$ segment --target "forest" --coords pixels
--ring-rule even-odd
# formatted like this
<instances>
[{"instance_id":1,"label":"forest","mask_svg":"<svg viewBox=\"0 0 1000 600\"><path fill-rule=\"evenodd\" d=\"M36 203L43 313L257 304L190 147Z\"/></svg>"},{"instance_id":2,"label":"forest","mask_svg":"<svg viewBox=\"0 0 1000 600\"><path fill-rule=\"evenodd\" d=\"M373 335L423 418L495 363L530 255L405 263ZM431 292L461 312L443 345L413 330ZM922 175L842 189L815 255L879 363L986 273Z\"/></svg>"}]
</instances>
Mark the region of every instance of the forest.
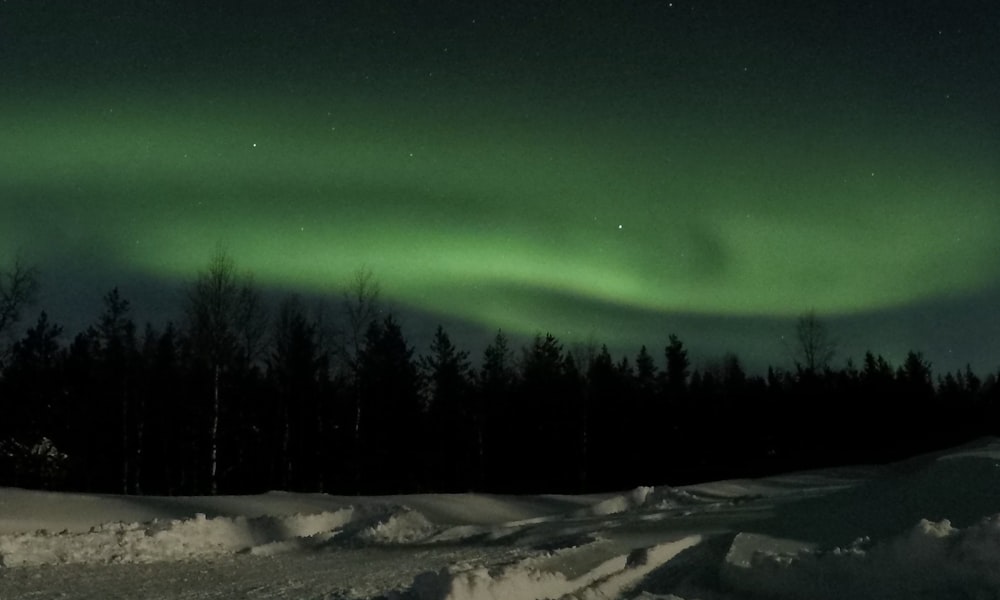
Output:
<instances>
[{"instance_id":1,"label":"forest","mask_svg":"<svg viewBox=\"0 0 1000 600\"><path fill-rule=\"evenodd\" d=\"M808 468L885 462L999 433L1000 391L994 372L981 378L970 369L938 374L917 350L896 366L872 351L838 369L832 366L835 344L821 319L804 312L796 326L797 357L793 369L769 368L764 375L747 374L738 356L731 354L695 367L681 338L667 333L658 347L639 347L633 356L615 357L597 343L568 348L551 334L540 333L519 349L499 330L478 358L455 346L441 326L426 350L411 347L397 318L380 302L378 282L370 271L356 271L334 320L292 294L270 309L249 274L239 273L231 256L219 250L187 287L182 321L159 327L134 323L129 302L115 287L103 297L103 311L86 330L70 336L42 310L34 324L21 322L38 293L38 273L18 260L0 275L0 485L68 491L155 495L239 494L275 490L345 494L385 494L425 492L576 493L756 476Z\"/></svg>"}]
</instances>

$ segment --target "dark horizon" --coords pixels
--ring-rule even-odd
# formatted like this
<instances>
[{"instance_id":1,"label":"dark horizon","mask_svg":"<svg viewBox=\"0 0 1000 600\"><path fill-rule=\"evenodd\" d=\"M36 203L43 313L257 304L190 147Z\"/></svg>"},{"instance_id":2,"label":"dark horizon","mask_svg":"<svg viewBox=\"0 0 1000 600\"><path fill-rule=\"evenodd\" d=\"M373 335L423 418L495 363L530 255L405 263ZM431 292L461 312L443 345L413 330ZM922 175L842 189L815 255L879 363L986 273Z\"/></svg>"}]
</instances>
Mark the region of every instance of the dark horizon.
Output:
<instances>
[{"instance_id":1,"label":"dark horizon","mask_svg":"<svg viewBox=\"0 0 1000 600\"><path fill-rule=\"evenodd\" d=\"M305 303L287 300L272 308L228 254L218 252L187 290L178 326L148 331L133 319L130 302L117 287L104 296L102 312L85 332L66 332L44 314L4 353L0 380L0 485L82 492L167 495L244 494L272 489L343 494L391 494L424 492L581 493L760 476L827 467L890 462L997 434L1000 388L999 374L936 370L918 350L896 363L873 351L847 369L830 363L835 340L824 322L811 314L799 318L793 336L795 369L768 369L765 375L749 373L741 357L730 354L697 365L685 340L669 333L662 353L652 346L627 357L615 356L599 342L581 350L550 334L537 334L525 345L496 332L478 363L439 326L428 348L417 349L398 319L378 302L370 272L356 276L352 298L336 324L312 315Z\"/></svg>"},{"instance_id":2,"label":"dark horizon","mask_svg":"<svg viewBox=\"0 0 1000 600\"><path fill-rule=\"evenodd\" d=\"M438 324L446 328L458 346L470 352L475 362L496 331L502 330L520 345L529 343L534 335L550 333L564 340L569 350L591 344L606 345L615 357L633 357L643 345L652 353L661 352L670 333L688 341L696 368L718 361L726 354L736 354L751 374L763 375L769 367L794 371L793 338L797 319L810 310L786 317L731 317L724 319L695 314L660 314L655 311L625 311L618 309L600 323L602 306L597 303L591 311L590 330L582 333L568 330L560 318L532 332L519 332L411 307L392 300L391 284L379 279L386 311L395 315L402 323L418 352L426 349ZM856 366L866 352L883 355L894 364L900 364L911 350L921 352L937 372L953 372L971 366L972 370L983 375L1000 371L1000 348L992 341L1000 338L1000 323L987 303L993 292L984 292L983 309L973 313L966 304L967 299L932 302L905 310L886 310L859 316L819 316L836 342L836 352L832 364L840 369L850 358ZM102 309L102 297L115 287L131 302L133 318L140 327L149 323L159 330L169 323L182 326L184 298L197 272L184 279L166 282L138 277L109 278L129 282L98 287L94 281L74 281L69 285L52 285L41 271L39 300L27 309L16 329L21 333L32 324L43 309L51 321L64 326L63 342L67 345L75 334L94 324ZM267 286L254 278L271 310L290 294L300 296L307 307L323 308L329 316L339 320L343 312L343 290L337 289L324 294L292 288Z\"/></svg>"}]
</instances>

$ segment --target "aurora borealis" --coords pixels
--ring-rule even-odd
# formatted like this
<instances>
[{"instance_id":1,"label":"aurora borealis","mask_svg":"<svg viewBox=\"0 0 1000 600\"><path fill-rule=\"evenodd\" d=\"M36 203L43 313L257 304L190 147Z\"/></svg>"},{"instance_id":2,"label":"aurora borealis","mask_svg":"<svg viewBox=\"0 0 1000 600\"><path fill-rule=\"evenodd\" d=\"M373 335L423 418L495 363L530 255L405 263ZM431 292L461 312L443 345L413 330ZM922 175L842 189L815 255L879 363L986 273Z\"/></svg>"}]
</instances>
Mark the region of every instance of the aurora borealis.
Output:
<instances>
[{"instance_id":1,"label":"aurora borealis","mask_svg":"<svg viewBox=\"0 0 1000 600\"><path fill-rule=\"evenodd\" d=\"M57 319L90 318L102 293L116 284L139 305L189 281L220 242L264 287L335 297L356 268L368 266L381 281L386 298L416 322L441 320L518 334L551 331L568 342L591 337L626 351L660 344L674 330L708 354L731 349L780 363L780 341L797 315L812 308L833 324L846 356L860 351L922 349L939 365L954 360L995 368L1000 349L990 342L1000 286L1000 135L1000 10L990 3L897 2L825 8L804 3L656 2L594 4L360 3L350 9L312 2L221 4L157 1L140 8L120 1L66 9L64 3L11 1L0 5L3 90L0 94L0 252L39 264L47 303Z\"/></svg>"}]
</instances>

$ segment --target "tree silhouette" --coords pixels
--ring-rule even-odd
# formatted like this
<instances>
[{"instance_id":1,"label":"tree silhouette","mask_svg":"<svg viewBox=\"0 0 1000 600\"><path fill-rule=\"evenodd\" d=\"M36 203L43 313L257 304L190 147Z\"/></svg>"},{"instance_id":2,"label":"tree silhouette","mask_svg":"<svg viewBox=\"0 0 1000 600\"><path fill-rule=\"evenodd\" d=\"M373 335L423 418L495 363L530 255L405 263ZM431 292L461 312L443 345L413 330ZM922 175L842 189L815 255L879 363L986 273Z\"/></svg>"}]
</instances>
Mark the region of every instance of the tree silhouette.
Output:
<instances>
[{"instance_id":1,"label":"tree silhouette","mask_svg":"<svg viewBox=\"0 0 1000 600\"><path fill-rule=\"evenodd\" d=\"M143 372L142 382L146 417L143 437L142 486L143 493L174 494L184 491L183 482L190 478L186 475L201 458L196 445L198 422L193 418L196 412L191 409L192 398L188 388L189 379L183 368L181 353L181 335L172 323L168 323L160 333L149 325L143 336L142 352Z\"/></svg>"},{"instance_id":2,"label":"tree silhouette","mask_svg":"<svg viewBox=\"0 0 1000 600\"><path fill-rule=\"evenodd\" d=\"M659 375L654 359L643 344L637 354L635 360L635 375L630 392L634 397L633 401L635 414L632 423L636 438L632 448L638 461L634 469L638 476L644 476L649 482L667 468L668 459L664 456L671 452L674 441L671 432L677 425L677 416L669 412L660 391L658 379ZM660 456L665 457L654 465L650 465L647 457ZM638 475L639 471L643 471L642 475Z\"/></svg>"},{"instance_id":3,"label":"tree silhouette","mask_svg":"<svg viewBox=\"0 0 1000 600\"><path fill-rule=\"evenodd\" d=\"M646 391L651 391L654 387L657 374L657 369L654 361L652 357L648 352L646 346L642 345L635 359L636 378L640 388Z\"/></svg>"},{"instance_id":4,"label":"tree silhouette","mask_svg":"<svg viewBox=\"0 0 1000 600\"><path fill-rule=\"evenodd\" d=\"M21 320L23 308L35 302L39 286L36 269L27 266L17 257L9 270L0 272L0 336L6 336L11 333L11 329ZM3 348L0 348L0 360L4 357Z\"/></svg>"},{"instance_id":5,"label":"tree silhouette","mask_svg":"<svg viewBox=\"0 0 1000 600\"><path fill-rule=\"evenodd\" d=\"M276 450L279 457L278 482L283 489L314 489L321 486L322 466L319 461L323 451L319 446L324 420L321 403L328 367L328 361L319 344L317 326L308 319L298 297L292 296L285 299L279 307L274 325L272 351L268 361L268 374L276 389L275 397L277 417L280 424L280 441Z\"/></svg>"},{"instance_id":6,"label":"tree silhouette","mask_svg":"<svg viewBox=\"0 0 1000 600\"><path fill-rule=\"evenodd\" d=\"M4 379L13 387L20 387L25 396L19 406L7 416L13 416L19 432L33 436L41 436L45 414L51 409L58 390L60 351L58 339L62 332L62 327L49 322L47 313L42 311L33 327L28 328L23 338L15 343L12 348L10 364L4 369Z\"/></svg>"},{"instance_id":7,"label":"tree silhouette","mask_svg":"<svg viewBox=\"0 0 1000 600\"><path fill-rule=\"evenodd\" d=\"M342 345L340 354L350 363L357 360L366 342L366 334L371 324L376 321L381 311L380 299L381 293L381 286L372 271L366 267L354 272L342 299L346 323L345 339Z\"/></svg>"},{"instance_id":8,"label":"tree silhouette","mask_svg":"<svg viewBox=\"0 0 1000 600\"><path fill-rule=\"evenodd\" d=\"M583 404L585 420L583 426L583 445L584 465L589 481L603 488L611 489L619 484L626 466L622 452L628 434L625 430L628 407L622 405L624 398L624 377L622 371L615 364L606 345L602 345L588 366L586 395Z\"/></svg>"},{"instance_id":9,"label":"tree silhouette","mask_svg":"<svg viewBox=\"0 0 1000 600\"><path fill-rule=\"evenodd\" d=\"M360 466L359 490L377 493L390 493L413 490L418 481L420 425L419 374L413 355L413 348L408 345L397 322L390 314L383 321L370 323L358 362L356 385L359 400L367 416L359 429L358 444L354 455Z\"/></svg>"},{"instance_id":10,"label":"tree silhouette","mask_svg":"<svg viewBox=\"0 0 1000 600\"><path fill-rule=\"evenodd\" d=\"M259 343L264 333L262 325L265 321L259 295L249 276L241 276L237 273L233 259L223 250L217 249L206 269L199 273L188 292L186 311L191 348L195 359L207 367L211 378L211 411L209 476L211 493L217 493L219 470L219 431L223 405L223 376L233 370L246 369L259 350Z\"/></svg>"},{"instance_id":11,"label":"tree silhouette","mask_svg":"<svg viewBox=\"0 0 1000 600\"><path fill-rule=\"evenodd\" d=\"M524 472L524 483L539 487L545 481L555 488L567 491L577 488L581 473L574 469L566 469L566 465L578 464L583 434L583 409L579 372L571 355L563 355L561 343L552 334L540 335L535 336L532 344L523 350L521 369L520 395L517 399L518 417L515 421L517 427L511 434L522 436L513 453Z\"/></svg>"},{"instance_id":12,"label":"tree silhouette","mask_svg":"<svg viewBox=\"0 0 1000 600\"><path fill-rule=\"evenodd\" d=\"M478 467L481 487L487 479L500 480L505 478L506 469L510 464L512 455L508 446L514 443L510 435L510 426L516 418L512 398L517 380L517 374L514 364L514 357L505 334L498 330L492 342L485 348L481 366L478 373L474 415L475 423Z\"/></svg>"},{"instance_id":13,"label":"tree silhouette","mask_svg":"<svg viewBox=\"0 0 1000 600\"><path fill-rule=\"evenodd\" d=\"M419 362L394 317L378 318L378 287L368 271L359 271L346 298L338 345L329 344L331 325L308 313L296 297L283 301L265 340L266 311L249 275L237 275L232 259L220 250L187 290L184 326L158 330L148 323L140 339L127 302L116 287L104 296L103 312L64 349L61 329L45 313L11 346L0 370L0 484L102 492L185 494L225 491L241 493L277 488L305 491L397 493L425 491L571 492L619 489L648 484L675 484L845 464L889 461L998 432L1000 391L996 372L979 379L970 367L936 376L922 354L912 350L898 368L869 351L857 369L849 358L839 371L830 367L829 336L812 313L799 321L803 350L791 371L768 367L766 379L747 372L735 353L703 362L694 370L686 346L670 334L660 372L645 346L634 356L613 357L607 347L591 341L568 353L552 334L536 335L515 361L507 337L498 330L475 371L441 326ZM28 290L23 265L1 281L8 299L2 322L8 336L19 315L8 308L33 294L10 294L10 289ZM334 349L339 350L339 369L330 369Z\"/></svg>"},{"instance_id":14,"label":"tree silhouette","mask_svg":"<svg viewBox=\"0 0 1000 600\"><path fill-rule=\"evenodd\" d=\"M929 399L934 393L931 365L925 360L920 352L909 351L903 363L897 371L897 378L911 398L925 400Z\"/></svg>"},{"instance_id":15,"label":"tree silhouette","mask_svg":"<svg viewBox=\"0 0 1000 600\"><path fill-rule=\"evenodd\" d=\"M0 392L0 411L3 415L0 425L0 481L5 485L51 488L61 485L62 465L66 458L58 448L65 440L68 423L56 416L61 412L63 359L58 340L63 328L49 322L47 314L43 311L38 318L35 325L27 330L23 338L12 346L10 361L3 370L3 388ZM38 454L41 448L45 454Z\"/></svg>"},{"instance_id":16,"label":"tree silhouette","mask_svg":"<svg viewBox=\"0 0 1000 600\"><path fill-rule=\"evenodd\" d=\"M797 350L796 366L810 375L827 369L836 352L836 344L830 335L826 326L817 316L813 309L798 318L795 329L796 352Z\"/></svg>"},{"instance_id":17,"label":"tree silhouette","mask_svg":"<svg viewBox=\"0 0 1000 600\"><path fill-rule=\"evenodd\" d=\"M665 347L666 366L665 377L666 379L665 384L668 394L672 395L682 393L686 387L689 374L690 362L687 351L679 338L674 334L669 334L669 344Z\"/></svg>"},{"instance_id":18,"label":"tree silhouette","mask_svg":"<svg viewBox=\"0 0 1000 600\"><path fill-rule=\"evenodd\" d=\"M467 352L456 349L443 327L439 325L432 340L429 353L420 360L423 377L431 450L427 472L434 489L445 491L467 491L473 482L471 477L477 465L476 421L471 403L471 372Z\"/></svg>"},{"instance_id":19,"label":"tree silhouette","mask_svg":"<svg viewBox=\"0 0 1000 600\"><path fill-rule=\"evenodd\" d=\"M348 376L356 381L359 377L360 361L366 343L366 336L381 311L380 302L381 286L370 269L364 268L354 272L351 280L343 296L343 302L346 324L346 330L338 352ZM359 386L355 385L353 391L352 439L354 452L358 452L362 445L363 407ZM356 455L353 461L355 472L355 485L359 485L362 465L360 457Z\"/></svg>"},{"instance_id":20,"label":"tree silhouette","mask_svg":"<svg viewBox=\"0 0 1000 600\"><path fill-rule=\"evenodd\" d=\"M93 349L98 366L98 386L103 392L94 409L109 423L116 423L118 435L110 437L102 443L108 444L116 437L119 442L111 448L105 448L106 459L119 465L118 491L125 494L140 491L136 473L141 468L138 463L141 456L141 439L144 421L142 398L137 392L138 365L139 361L135 324L129 317L130 303L120 295L119 289L115 286L103 299L105 308L96 325L90 331L94 344Z\"/></svg>"}]
</instances>

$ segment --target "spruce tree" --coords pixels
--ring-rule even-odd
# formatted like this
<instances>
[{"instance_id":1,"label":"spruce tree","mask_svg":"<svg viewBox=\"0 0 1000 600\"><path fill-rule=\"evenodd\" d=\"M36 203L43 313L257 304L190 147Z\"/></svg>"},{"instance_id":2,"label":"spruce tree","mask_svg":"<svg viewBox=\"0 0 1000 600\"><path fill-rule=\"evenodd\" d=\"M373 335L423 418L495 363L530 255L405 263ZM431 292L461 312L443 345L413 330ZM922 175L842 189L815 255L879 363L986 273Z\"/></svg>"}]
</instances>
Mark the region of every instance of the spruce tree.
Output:
<instances>
[{"instance_id":1,"label":"spruce tree","mask_svg":"<svg viewBox=\"0 0 1000 600\"><path fill-rule=\"evenodd\" d=\"M370 493L396 493L416 491L420 483L418 475L423 445L419 391L420 379L412 348L407 344L400 327L391 314L383 320L370 324L365 336L364 346L359 357L356 384L362 409L358 441L354 455L359 467L358 489Z\"/></svg>"},{"instance_id":2,"label":"spruce tree","mask_svg":"<svg viewBox=\"0 0 1000 600\"><path fill-rule=\"evenodd\" d=\"M430 453L426 470L429 482L439 491L467 491L473 483L477 449L476 426L471 399L472 391L468 353L455 347L443 327L438 325L428 353L420 362L423 375L428 430L430 434Z\"/></svg>"}]
</instances>

